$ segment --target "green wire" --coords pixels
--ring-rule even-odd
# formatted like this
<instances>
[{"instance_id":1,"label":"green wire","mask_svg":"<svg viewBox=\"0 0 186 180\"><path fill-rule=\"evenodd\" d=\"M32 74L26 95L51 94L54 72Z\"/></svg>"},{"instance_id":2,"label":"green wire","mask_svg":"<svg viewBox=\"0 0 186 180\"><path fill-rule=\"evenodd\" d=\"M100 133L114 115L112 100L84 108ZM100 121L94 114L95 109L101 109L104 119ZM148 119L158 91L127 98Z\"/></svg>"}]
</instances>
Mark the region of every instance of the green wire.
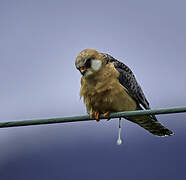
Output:
<instances>
[{"instance_id":1,"label":"green wire","mask_svg":"<svg viewBox=\"0 0 186 180\"><path fill-rule=\"evenodd\" d=\"M48 124L63 123L72 122L83 121L94 120L90 118L89 115L83 115L81 116L63 117L53 118L39 119L16 121L1 122L0 124L0 128L15 127L24 126L37 125ZM106 118L103 117L103 115L100 115L100 119L107 119L116 118L133 116L146 115L166 114L175 113L179 113L186 112L186 107L174 107L170 108L155 109L147 110L129 111L122 112L112 113Z\"/></svg>"}]
</instances>

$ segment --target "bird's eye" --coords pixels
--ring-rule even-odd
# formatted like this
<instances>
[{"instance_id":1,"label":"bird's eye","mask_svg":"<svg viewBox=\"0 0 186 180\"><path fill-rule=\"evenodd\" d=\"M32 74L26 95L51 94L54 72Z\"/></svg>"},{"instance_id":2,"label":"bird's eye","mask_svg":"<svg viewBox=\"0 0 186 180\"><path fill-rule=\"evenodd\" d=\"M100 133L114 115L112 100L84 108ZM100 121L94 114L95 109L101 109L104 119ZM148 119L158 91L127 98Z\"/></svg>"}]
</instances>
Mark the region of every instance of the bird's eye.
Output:
<instances>
[{"instance_id":1,"label":"bird's eye","mask_svg":"<svg viewBox=\"0 0 186 180\"><path fill-rule=\"evenodd\" d=\"M86 60L85 65L86 68L90 68L91 66L91 58L90 58Z\"/></svg>"}]
</instances>

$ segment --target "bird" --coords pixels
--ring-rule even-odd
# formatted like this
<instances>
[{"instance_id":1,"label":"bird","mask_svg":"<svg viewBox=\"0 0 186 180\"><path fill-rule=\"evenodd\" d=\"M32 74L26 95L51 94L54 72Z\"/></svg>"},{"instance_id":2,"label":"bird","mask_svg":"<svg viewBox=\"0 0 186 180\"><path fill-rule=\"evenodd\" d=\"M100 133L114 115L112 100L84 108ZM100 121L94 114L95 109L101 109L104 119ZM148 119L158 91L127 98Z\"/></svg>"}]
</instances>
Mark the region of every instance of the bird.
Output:
<instances>
[{"instance_id":1,"label":"bird","mask_svg":"<svg viewBox=\"0 0 186 180\"><path fill-rule=\"evenodd\" d=\"M150 109L149 103L144 94L141 87L137 81L135 76L130 68L126 65L108 54L99 52L94 49L85 49L79 53L76 58L75 65L82 75L81 80L80 97L83 97L87 112L92 119L100 120L99 117L102 113L104 117L108 117L110 113L114 112L129 111L141 110L146 109ZM173 132L162 125L158 121L155 115L142 115L140 116L126 117L126 119L137 124L151 133L158 136L169 136L173 135Z\"/></svg>"}]
</instances>

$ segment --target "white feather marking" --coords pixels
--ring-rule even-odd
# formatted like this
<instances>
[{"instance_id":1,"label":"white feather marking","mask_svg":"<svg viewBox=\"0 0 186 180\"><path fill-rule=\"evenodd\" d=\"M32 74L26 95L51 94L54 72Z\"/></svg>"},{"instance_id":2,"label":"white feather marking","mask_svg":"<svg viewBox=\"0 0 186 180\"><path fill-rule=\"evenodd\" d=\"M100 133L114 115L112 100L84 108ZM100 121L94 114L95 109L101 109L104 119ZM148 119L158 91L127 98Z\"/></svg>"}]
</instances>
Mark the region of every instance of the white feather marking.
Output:
<instances>
[{"instance_id":1,"label":"white feather marking","mask_svg":"<svg viewBox=\"0 0 186 180\"><path fill-rule=\"evenodd\" d=\"M91 67L96 71L97 71L101 68L102 62L99 60L95 60L97 59L91 61Z\"/></svg>"},{"instance_id":2,"label":"white feather marking","mask_svg":"<svg viewBox=\"0 0 186 180\"><path fill-rule=\"evenodd\" d=\"M118 137L117 144L118 146L122 144L121 135L120 137L121 131L121 118L119 118L119 126Z\"/></svg>"}]
</instances>

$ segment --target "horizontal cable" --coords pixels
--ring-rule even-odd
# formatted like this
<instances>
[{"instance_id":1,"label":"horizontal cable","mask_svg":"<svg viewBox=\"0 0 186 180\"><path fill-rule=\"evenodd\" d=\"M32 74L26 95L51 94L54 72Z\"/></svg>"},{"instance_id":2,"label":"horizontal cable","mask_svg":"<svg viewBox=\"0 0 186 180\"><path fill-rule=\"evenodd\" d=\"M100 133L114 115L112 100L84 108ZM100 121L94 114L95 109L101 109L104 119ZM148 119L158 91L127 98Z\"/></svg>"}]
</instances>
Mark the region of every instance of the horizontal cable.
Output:
<instances>
[{"instance_id":1,"label":"horizontal cable","mask_svg":"<svg viewBox=\"0 0 186 180\"><path fill-rule=\"evenodd\" d=\"M15 127L23 126L38 125L46 124L63 123L70 122L85 121L92 120L89 115L84 115L80 116L64 117L55 118L39 119L28 120L16 121L1 122L0 124L0 128ZM149 110L145 110L129 111L113 113L111 113L108 117L104 118L103 115L100 115L100 119L105 119L116 118L133 116L146 115L166 114L175 113L179 113L186 112L186 107L173 107L171 108L153 109Z\"/></svg>"}]
</instances>

